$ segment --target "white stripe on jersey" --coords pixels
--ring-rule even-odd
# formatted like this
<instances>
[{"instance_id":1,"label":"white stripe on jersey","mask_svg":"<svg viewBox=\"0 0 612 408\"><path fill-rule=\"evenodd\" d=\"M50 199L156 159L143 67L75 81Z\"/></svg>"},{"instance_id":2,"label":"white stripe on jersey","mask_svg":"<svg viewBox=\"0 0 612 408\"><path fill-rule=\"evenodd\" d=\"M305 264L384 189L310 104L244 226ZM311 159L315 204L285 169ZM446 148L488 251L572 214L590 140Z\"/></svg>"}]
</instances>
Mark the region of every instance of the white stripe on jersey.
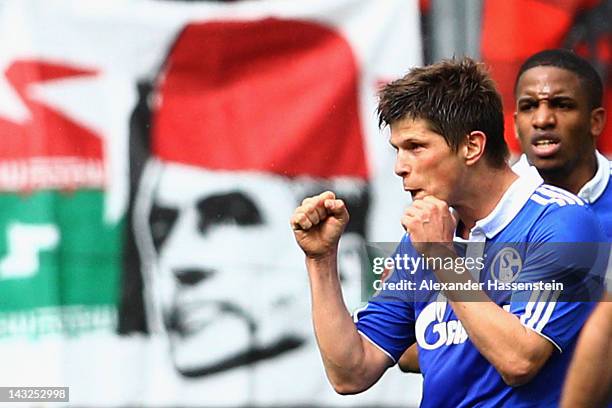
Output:
<instances>
[{"instance_id":1,"label":"white stripe on jersey","mask_svg":"<svg viewBox=\"0 0 612 408\"><path fill-rule=\"evenodd\" d=\"M536 190L536 192L543 196L548 197L552 200L561 200L565 202L565 204L576 204L575 200L570 200L569 198L564 195L546 188L546 187L547 186L543 185Z\"/></svg>"},{"instance_id":2,"label":"white stripe on jersey","mask_svg":"<svg viewBox=\"0 0 612 408\"><path fill-rule=\"evenodd\" d=\"M556 192L554 187L546 185L541 185L543 186L538 187L534 193L530 198L531 199L541 205L545 205L555 203L560 206L571 205L578 205L582 206L585 204L577 197L575 197L568 193L562 190Z\"/></svg>"},{"instance_id":3,"label":"white stripe on jersey","mask_svg":"<svg viewBox=\"0 0 612 408\"><path fill-rule=\"evenodd\" d=\"M584 204L582 200L580 198L565 190L555 186L545 184L540 187L547 190L549 190L552 192L557 193L567 199L570 203L575 204L577 204L583 206Z\"/></svg>"},{"instance_id":4,"label":"white stripe on jersey","mask_svg":"<svg viewBox=\"0 0 612 408\"><path fill-rule=\"evenodd\" d=\"M537 332L541 332L550 319L555 308L557 300L560 295L561 291L554 291L546 290L544 291L534 290L526 306L525 312L520 318L521 323L525 326L532 329Z\"/></svg>"},{"instance_id":5,"label":"white stripe on jersey","mask_svg":"<svg viewBox=\"0 0 612 408\"><path fill-rule=\"evenodd\" d=\"M540 290L534 290L531 295L529 300L527 303L525 313L521 316L520 320L522 324L525 324L526 320L530 318L532 314L533 310L533 306L534 306L536 301L539 296Z\"/></svg>"},{"instance_id":6,"label":"white stripe on jersey","mask_svg":"<svg viewBox=\"0 0 612 408\"><path fill-rule=\"evenodd\" d=\"M541 299L537 302L535 301L540 293L540 291L534 291L526 307L525 313L520 318L521 323L526 327L532 330L548 340L561 352L563 352L562 348L554 341L549 337L542 333L542 331L550 319L555 308L557 299L560 295L561 291L553 291L552 294L542 294ZM532 315L533 309L536 304L536 314ZM544 297L550 298L550 302L545 302ZM544 314L541 316L541 311L545 308Z\"/></svg>"},{"instance_id":7,"label":"white stripe on jersey","mask_svg":"<svg viewBox=\"0 0 612 408\"><path fill-rule=\"evenodd\" d=\"M540 332L548 322L554 310L556 303L557 300L560 295L561 291L554 291L552 295L551 299L549 303L544 314L535 328L535 331Z\"/></svg>"},{"instance_id":8,"label":"white stripe on jersey","mask_svg":"<svg viewBox=\"0 0 612 408\"><path fill-rule=\"evenodd\" d=\"M567 202L559 198L549 198L543 197L534 193L530 198L531 199L539 204L543 205L547 205L552 203L556 203L557 204L561 207L566 206Z\"/></svg>"},{"instance_id":9,"label":"white stripe on jersey","mask_svg":"<svg viewBox=\"0 0 612 408\"><path fill-rule=\"evenodd\" d=\"M536 308L534 313L532 317L528 321L527 319L526 325L534 330L536 324L539 320L550 296L550 290L545 290L541 295L539 300L536 304Z\"/></svg>"},{"instance_id":10,"label":"white stripe on jersey","mask_svg":"<svg viewBox=\"0 0 612 408\"><path fill-rule=\"evenodd\" d=\"M551 202L547 199L534 193L530 198L532 200L541 205L546 205L550 203Z\"/></svg>"}]
</instances>

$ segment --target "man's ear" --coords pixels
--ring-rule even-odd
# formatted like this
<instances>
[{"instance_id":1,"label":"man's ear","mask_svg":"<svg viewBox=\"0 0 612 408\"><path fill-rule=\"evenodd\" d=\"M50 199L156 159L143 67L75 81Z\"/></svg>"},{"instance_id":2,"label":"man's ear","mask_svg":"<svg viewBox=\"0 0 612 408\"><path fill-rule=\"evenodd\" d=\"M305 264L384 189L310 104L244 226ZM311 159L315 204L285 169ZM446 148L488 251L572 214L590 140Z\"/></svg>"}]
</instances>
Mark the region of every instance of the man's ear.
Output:
<instances>
[{"instance_id":1,"label":"man's ear","mask_svg":"<svg viewBox=\"0 0 612 408\"><path fill-rule=\"evenodd\" d=\"M513 119L514 135L516 139L520 142L520 138L518 133L517 120L517 111L513 112Z\"/></svg>"},{"instance_id":2,"label":"man's ear","mask_svg":"<svg viewBox=\"0 0 612 408\"><path fill-rule=\"evenodd\" d=\"M472 165L478 162L484 154L486 143L486 135L481 131L472 131L466 136L465 143L463 147L464 154L464 158L467 165Z\"/></svg>"},{"instance_id":3,"label":"man's ear","mask_svg":"<svg viewBox=\"0 0 612 408\"><path fill-rule=\"evenodd\" d=\"M599 137L603 131L606 121L606 110L602 107L591 110L590 126L591 130L591 134L593 138L594 143L596 143Z\"/></svg>"}]
</instances>

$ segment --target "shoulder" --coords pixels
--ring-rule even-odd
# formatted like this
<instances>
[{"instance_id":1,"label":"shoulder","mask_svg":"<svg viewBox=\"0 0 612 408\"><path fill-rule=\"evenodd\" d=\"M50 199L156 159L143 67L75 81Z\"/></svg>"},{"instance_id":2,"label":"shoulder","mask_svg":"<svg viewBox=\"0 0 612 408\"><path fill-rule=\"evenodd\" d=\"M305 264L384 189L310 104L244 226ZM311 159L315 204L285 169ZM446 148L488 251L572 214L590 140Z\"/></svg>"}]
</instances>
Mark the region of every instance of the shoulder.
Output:
<instances>
[{"instance_id":1,"label":"shoulder","mask_svg":"<svg viewBox=\"0 0 612 408\"><path fill-rule=\"evenodd\" d=\"M574 194L561 188L547 184L541 184L534 192L529 199L533 201L548 210L552 210L561 207L586 207L586 203L581 198Z\"/></svg>"},{"instance_id":2,"label":"shoulder","mask_svg":"<svg viewBox=\"0 0 612 408\"><path fill-rule=\"evenodd\" d=\"M604 235L599 220L590 207L579 197L563 189L542 183L533 193L529 201L531 207L536 216L536 220L530 241L580 242L604 242Z\"/></svg>"}]
</instances>

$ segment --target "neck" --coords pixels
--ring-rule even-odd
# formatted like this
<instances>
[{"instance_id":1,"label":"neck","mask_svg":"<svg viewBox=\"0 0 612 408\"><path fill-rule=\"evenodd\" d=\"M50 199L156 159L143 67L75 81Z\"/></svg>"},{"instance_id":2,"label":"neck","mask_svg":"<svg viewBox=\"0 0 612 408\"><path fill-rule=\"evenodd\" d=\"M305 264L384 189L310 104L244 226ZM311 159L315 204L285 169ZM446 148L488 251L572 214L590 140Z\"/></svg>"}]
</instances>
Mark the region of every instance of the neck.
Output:
<instances>
[{"instance_id":1,"label":"neck","mask_svg":"<svg viewBox=\"0 0 612 408\"><path fill-rule=\"evenodd\" d=\"M541 170L540 173L545 183L559 187L571 192L577 194L584 185L595 176L598 166L597 159L594 153L585 160L570 167L559 169L554 169L549 171Z\"/></svg>"},{"instance_id":2,"label":"neck","mask_svg":"<svg viewBox=\"0 0 612 408\"><path fill-rule=\"evenodd\" d=\"M462 186L463 191L468 193L452 206L457 212L463 226L458 232L464 238L468 238L470 230L474 227L475 223L489 215L495 208L509 187L518 177L506 164L504 167L499 169L486 167L480 172L478 172Z\"/></svg>"}]
</instances>

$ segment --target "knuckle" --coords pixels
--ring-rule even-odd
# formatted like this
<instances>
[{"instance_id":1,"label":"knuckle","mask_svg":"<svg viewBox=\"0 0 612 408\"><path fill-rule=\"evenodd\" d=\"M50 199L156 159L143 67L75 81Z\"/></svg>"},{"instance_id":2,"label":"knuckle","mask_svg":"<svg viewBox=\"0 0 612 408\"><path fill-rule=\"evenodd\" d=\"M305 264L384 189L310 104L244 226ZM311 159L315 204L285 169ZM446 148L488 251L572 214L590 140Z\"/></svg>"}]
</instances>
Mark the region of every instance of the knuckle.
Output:
<instances>
[{"instance_id":1,"label":"knuckle","mask_svg":"<svg viewBox=\"0 0 612 408\"><path fill-rule=\"evenodd\" d=\"M308 214L311 216L316 216L318 217L319 212L318 208L313 206L309 209Z\"/></svg>"},{"instance_id":2,"label":"knuckle","mask_svg":"<svg viewBox=\"0 0 612 408\"><path fill-rule=\"evenodd\" d=\"M309 203L303 206L305 215L306 214L309 214L313 212L314 206L312 204Z\"/></svg>"},{"instance_id":3,"label":"knuckle","mask_svg":"<svg viewBox=\"0 0 612 408\"><path fill-rule=\"evenodd\" d=\"M302 206L307 206L312 200L313 202L314 197L307 197L302 200Z\"/></svg>"}]
</instances>

